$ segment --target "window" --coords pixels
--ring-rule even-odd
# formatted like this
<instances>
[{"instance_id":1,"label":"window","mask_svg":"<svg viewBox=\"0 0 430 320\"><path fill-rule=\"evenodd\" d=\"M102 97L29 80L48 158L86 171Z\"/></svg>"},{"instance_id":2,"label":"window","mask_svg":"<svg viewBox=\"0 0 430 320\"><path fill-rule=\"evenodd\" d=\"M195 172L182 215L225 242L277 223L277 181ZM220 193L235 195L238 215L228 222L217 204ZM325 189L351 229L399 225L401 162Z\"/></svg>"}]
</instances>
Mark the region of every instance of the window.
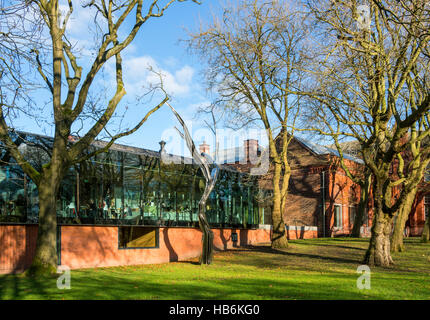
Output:
<instances>
[{"instance_id":1,"label":"window","mask_svg":"<svg viewBox=\"0 0 430 320\"><path fill-rule=\"evenodd\" d=\"M349 209L349 225L352 226L354 225L354 223L356 216L357 207L355 206L350 206Z\"/></svg>"},{"instance_id":2,"label":"window","mask_svg":"<svg viewBox=\"0 0 430 320\"><path fill-rule=\"evenodd\" d=\"M158 248L158 236L159 228L151 227L129 226L120 226L118 235L118 243L120 249L145 248Z\"/></svg>"},{"instance_id":3,"label":"window","mask_svg":"<svg viewBox=\"0 0 430 320\"><path fill-rule=\"evenodd\" d=\"M366 207L364 210L363 225L364 225L368 226L369 222L368 210Z\"/></svg>"},{"instance_id":4,"label":"window","mask_svg":"<svg viewBox=\"0 0 430 320\"><path fill-rule=\"evenodd\" d=\"M430 164L426 169L426 170L424 174L424 181L426 182L430 182Z\"/></svg>"},{"instance_id":5,"label":"window","mask_svg":"<svg viewBox=\"0 0 430 320\"><path fill-rule=\"evenodd\" d=\"M192 226L198 223L198 205L205 188L205 179L198 165L187 160L183 163L162 163L157 152L119 145L114 145L109 151L98 154L70 168L65 175L59 188L56 206L58 224L84 224L130 226ZM217 183L206 204L206 212L209 222L214 226L237 227L241 226L247 228L260 223L260 213L270 222L270 210L261 210L269 204L263 204L258 197L260 190L256 177L230 169L223 168L219 174ZM0 142L0 158L4 160L0 165L0 222L22 222L33 223L38 221L39 208L37 187L23 172L10 156L4 147ZM42 170L42 166L49 160L48 153L43 150L52 145L52 139L35 136L28 136L28 141L44 146L43 149L23 144L23 151L30 162L37 170ZM96 151L99 144L95 144L88 152Z\"/></svg>"},{"instance_id":6,"label":"window","mask_svg":"<svg viewBox=\"0 0 430 320\"><path fill-rule=\"evenodd\" d=\"M1 216L9 216L10 221L21 222L26 220L26 208L27 204L25 190L26 192L26 181L25 176L18 166L11 162L10 165L0 165L0 222L2 220Z\"/></svg>"},{"instance_id":7,"label":"window","mask_svg":"<svg viewBox=\"0 0 430 320\"><path fill-rule=\"evenodd\" d=\"M429 216L430 212L430 196L425 196L424 199L425 216L426 220Z\"/></svg>"},{"instance_id":8,"label":"window","mask_svg":"<svg viewBox=\"0 0 430 320\"><path fill-rule=\"evenodd\" d=\"M342 228L342 206L339 204L335 204L334 207L334 227L341 228Z\"/></svg>"}]
</instances>

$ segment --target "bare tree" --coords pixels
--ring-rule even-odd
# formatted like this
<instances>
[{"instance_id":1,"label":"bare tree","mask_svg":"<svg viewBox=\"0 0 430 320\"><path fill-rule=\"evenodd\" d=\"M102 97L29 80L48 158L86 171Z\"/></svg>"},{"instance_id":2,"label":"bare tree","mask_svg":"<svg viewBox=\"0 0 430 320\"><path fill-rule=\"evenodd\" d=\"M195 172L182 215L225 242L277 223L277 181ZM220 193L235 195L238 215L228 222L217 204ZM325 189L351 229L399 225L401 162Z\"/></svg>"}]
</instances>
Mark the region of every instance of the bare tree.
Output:
<instances>
[{"instance_id":1,"label":"bare tree","mask_svg":"<svg viewBox=\"0 0 430 320\"><path fill-rule=\"evenodd\" d=\"M222 16L213 18L212 22L207 26L202 25L199 32L191 34L189 42L191 49L202 57L207 64L206 71L208 86L215 95L217 103L221 105L226 112L228 121L238 126L243 126L257 122L266 130L269 145L272 170L273 201L272 220L273 225L272 248L286 248L288 244L283 216L291 170L288 159L288 146L293 136L294 130L290 130L298 114L300 101L292 92L300 86L301 76L299 65L303 63L306 46L305 38L306 32L299 13L293 8L292 4L285 1L272 1L266 2L245 0L224 7Z\"/></svg>"},{"instance_id":2,"label":"bare tree","mask_svg":"<svg viewBox=\"0 0 430 320\"><path fill-rule=\"evenodd\" d=\"M407 150L399 155L397 167L398 178L401 179L408 175L413 183L402 183L401 187L404 189L404 194L405 200L400 206L395 221L391 238L391 250L394 252L400 252L405 250L403 239L405 226L411 212L419 187L419 183L423 180L425 172L430 164L430 116L428 113L418 120L410 130L407 142L408 146ZM404 99L407 99L412 109L415 109L422 104L429 94L429 87L428 83L430 74L430 59L421 62L412 72L407 81L407 92Z\"/></svg>"},{"instance_id":3,"label":"bare tree","mask_svg":"<svg viewBox=\"0 0 430 320\"><path fill-rule=\"evenodd\" d=\"M96 51L87 74L79 63L74 47L68 40L66 34L68 23L77 1L68 0L64 2L67 9L65 13L61 13L59 0L19 1L22 9L31 11L42 22L36 26L41 28L48 36L47 48L49 56L46 66L38 47L32 51L35 63L28 66L35 68L51 95L54 133L51 155L48 163L39 171L24 157L11 137L11 122L9 117L15 105L2 102L0 106L0 140L23 170L37 186L39 195L39 223L36 253L29 273L47 272L55 273L57 261L56 244L56 200L61 180L72 165L106 151L117 139L136 132L148 118L168 100L167 96L149 110L136 125L110 136L109 140L103 147L93 151L88 150L90 146L113 118L118 105L126 93L123 78L123 62L121 54L132 42L143 25L152 18L162 17L175 0L163 1L152 0L148 2L141 0L122 1L118 0L89 0L84 3L84 7L94 10L94 22L100 36L95 42ZM72 127L85 112L95 78L109 60L115 61L115 89L113 94L101 110L92 114L93 121L86 133L73 143L68 142ZM21 17L25 12L17 9L9 11L9 20ZM22 58L21 51L12 51L11 61ZM18 31L6 28L3 33L11 35ZM14 40L26 39L23 30Z\"/></svg>"},{"instance_id":4,"label":"bare tree","mask_svg":"<svg viewBox=\"0 0 430 320\"><path fill-rule=\"evenodd\" d=\"M412 1L398 1L397 6L401 10L394 10L391 3L373 0L373 2L378 8L380 12L386 16L388 20L400 26L411 37L422 38L430 34L428 27L430 23L430 6L423 1L419 1L414 4ZM429 120L427 114L427 118L420 119L411 131L410 150L407 151L403 157L399 159L400 164L417 182L423 179L424 173L430 162L430 154L427 152L422 152L429 143ZM406 81L407 85L407 89L404 94L404 99L409 99L412 109L422 104L423 100L428 96L428 84L430 73L430 47L427 45L423 47L422 56L419 57L419 63L413 67L410 78ZM402 187L406 187L406 199L400 207L394 224L391 239L391 250L394 252L400 252L405 250L403 239L405 226L418 192L419 186L410 184ZM422 23L412 25L404 18L420 21ZM419 136L424 138L417 139Z\"/></svg>"},{"instance_id":5,"label":"bare tree","mask_svg":"<svg viewBox=\"0 0 430 320\"><path fill-rule=\"evenodd\" d=\"M196 113L195 118L203 118L203 123L204 121L206 127L212 132L214 138L215 144L215 158L214 156L216 162L220 160L219 157L219 143L218 139L217 132L219 125L223 120L225 115L225 110L216 102L209 105L201 105L198 109Z\"/></svg>"},{"instance_id":6,"label":"bare tree","mask_svg":"<svg viewBox=\"0 0 430 320\"><path fill-rule=\"evenodd\" d=\"M213 240L214 236L206 217L206 203L216 183L218 176L220 170L215 161L206 153L199 154L189 131L184 121L173 107L168 103L167 103L183 128L183 133L178 130L179 133L186 142L188 148L193 158L199 166L206 180L205 188L199 203L199 212L198 216L199 220L199 226L202 232L202 253L200 257L200 264L209 264L212 262L213 254ZM210 171L209 165L213 165L212 164L216 166Z\"/></svg>"},{"instance_id":7,"label":"bare tree","mask_svg":"<svg viewBox=\"0 0 430 320\"><path fill-rule=\"evenodd\" d=\"M38 15L28 3L21 1L9 2L11 1L0 1L0 22L0 104L4 109L3 113L7 113L8 121L14 121L20 112L27 114L33 114L28 106L32 108L36 107L33 101L30 97L29 92L40 87L32 80L32 73L27 65L36 65L36 60L32 52L43 50L45 38L40 15Z\"/></svg>"},{"instance_id":8,"label":"bare tree","mask_svg":"<svg viewBox=\"0 0 430 320\"><path fill-rule=\"evenodd\" d=\"M428 59L425 55L430 37L428 32L429 22L428 4L424 1L402 1L402 6L396 1L384 1L384 10L379 5L383 2L375 1L361 7L354 1L308 1L308 7L321 31L320 38L325 40L319 48L321 56L317 63L308 71L314 75L314 81L310 87L308 95L320 105L318 118L325 128L319 127L319 132L334 138L337 148L341 152L338 142L340 137L348 137L359 141L361 154L366 166L372 171L373 177L374 216L370 243L364 259L364 263L387 266L393 263L390 252L390 236L393 220L399 210L405 204L408 194L418 185L425 162L419 160L429 156L430 148L420 144L428 134L430 99L428 84L428 71ZM420 85L424 86L419 99L414 99L415 92ZM407 154L413 155L406 167L404 156ZM393 20L386 10L396 14L397 19ZM360 10L369 13L361 16ZM343 166L347 173L348 168Z\"/></svg>"}]
</instances>

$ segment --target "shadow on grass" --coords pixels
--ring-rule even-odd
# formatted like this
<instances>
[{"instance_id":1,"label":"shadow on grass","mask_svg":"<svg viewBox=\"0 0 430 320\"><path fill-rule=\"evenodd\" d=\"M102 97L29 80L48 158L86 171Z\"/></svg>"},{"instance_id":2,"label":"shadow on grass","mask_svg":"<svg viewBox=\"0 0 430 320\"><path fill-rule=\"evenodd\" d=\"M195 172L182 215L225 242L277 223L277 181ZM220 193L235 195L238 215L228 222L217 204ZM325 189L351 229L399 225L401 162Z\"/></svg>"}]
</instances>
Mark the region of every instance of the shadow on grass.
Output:
<instances>
[{"instance_id":1,"label":"shadow on grass","mask_svg":"<svg viewBox=\"0 0 430 320\"><path fill-rule=\"evenodd\" d=\"M5 296L9 296L9 299L15 300L16 299L28 299L29 296L43 296L47 295L47 290L45 289L49 286L56 286L56 276L39 278L26 276L23 274L14 274L12 275L5 275L0 278L0 299L4 299Z\"/></svg>"},{"instance_id":2,"label":"shadow on grass","mask_svg":"<svg viewBox=\"0 0 430 320\"><path fill-rule=\"evenodd\" d=\"M288 242L292 243L296 243L300 244L307 243L323 243L342 242L351 242L364 243L368 243L370 238L354 238L342 237L338 237L336 238L317 238L301 240L291 240Z\"/></svg>"},{"instance_id":3,"label":"shadow on grass","mask_svg":"<svg viewBox=\"0 0 430 320\"><path fill-rule=\"evenodd\" d=\"M176 263L181 264L185 264L198 265L202 265L197 261L177 261Z\"/></svg>"},{"instance_id":4,"label":"shadow on grass","mask_svg":"<svg viewBox=\"0 0 430 320\"><path fill-rule=\"evenodd\" d=\"M379 279L379 287L386 288L394 285L400 290L383 291L379 290L363 291L356 290L356 273L346 274L337 272L329 274L300 274L254 273L250 279L246 273L236 274L230 270L222 271L224 267L210 268L199 274L200 268L191 267L185 275L178 279L168 270L164 273L154 274L142 273L138 271L134 273L127 270L113 273L110 269L100 270L96 274L94 270L79 271L72 275L72 290L57 290L55 281L43 282L14 276L8 277L8 281L15 281L16 288L8 294L2 291L0 295L0 299L59 299L110 300L133 299L200 300L211 299L216 300L235 299L324 299L381 299L391 298L398 299L408 295L412 285L404 280L393 278ZM416 293L418 298L422 299L426 294L425 288L421 287ZM400 286L408 283L409 288ZM13 286L13 282L9 282L7 286ZM27 292L30 287L32 292Z\"/></svg>"},{"instance_id":5,"label":"shadow on grass","mask_svg":"<svg viewBox=\"0 0 430 320\"><path fill-rule=\"evenodd\" d=\"M275 249L268 246L254 246L250 245L252 246L247 246L242 249L231 249L225 251L238 252L247 252L251 251L269 254L284 255L290 257L296 257L305 258L316 259L335 262L342 263L361 263L360 259L348 259L346 258L329 256L313 254L305 253L289 252L288 249L282 250Z\"/></svg>"},{"instance_id":6,"label":"shadow on grass","mask_svg":"<svg viewBox=\"0 0 430 320\"><path fill-rule=\"evenodd\" d=\"M430 290L424 283L428 272L421 270L402 270L413 262L421 265L426 262L420 247L410 245L411 249L416 250L420 254L411 254L411 258L392 269L376 269L372 269L372 291L359 292L356 287L357 276L355 269L363 256L356 251L345 252L345 248L352 249L336 241L331 251L328 245L321 248L319 243L314 242L315 248L310 252L305 252L308 247L298 245L301 241L289 249L279 250L259 245L227 250L214 257L214 264L203 268L194 260L162 265L80 270L72 271L72 290L59 290L56 286L56 279L49 278L45 279L27 278L17 275L0 276L0 299L166 299L170 300L177 299L321 299L395 299L412 298L423 299L429 296Z\"/></svg>"},{"instance_id":7,"label":"shadow on grass","mask_svg":"<svg viewBox=\"0 0 430 320\"><path fill-rule=\"evenodd\" d=\"M307 246L320 246L332 248L350 249L362 251L366 251L367 250L367 246L366 248L362 248L353 246L340 245L336 244L332 244L325 242L314 242L310 243L303 242L299 243L293 243L296 244Z\"/></svg>"},{"instance_id":8,"label":"shadow on grass","mask_svg":"<svg viewBox=\"0 0 430 320\"><path fill-rule=\"evenodd\" d=\"M89 276L79 276L72 285L72 290L61 292L57 289L45 284L42 290L35 294L34 299L73 299L98 300L113 299L117 300L126 299L148 299L185 300L189 299L196 300L212 299L216 300L225 299L320 299L361 299L361 294L355 291L355 278L343 275L338 278L331 276L321 280L308 283L286 278L281 279L265 278L264 276L247 279L239 277L235 277L197 280L193 279L184 279L178 283L163 283L163 279L152 280L147 278L131 278L124 274L120 275L105 274L97 278ZM342 288L338 288L330 293L325 292L327 287L334 286L342 278L346 285ZM12 296L12 299L26 299L22 294ZM378 295L373 297L377 299Z\"/></svg>"}]
</instances>

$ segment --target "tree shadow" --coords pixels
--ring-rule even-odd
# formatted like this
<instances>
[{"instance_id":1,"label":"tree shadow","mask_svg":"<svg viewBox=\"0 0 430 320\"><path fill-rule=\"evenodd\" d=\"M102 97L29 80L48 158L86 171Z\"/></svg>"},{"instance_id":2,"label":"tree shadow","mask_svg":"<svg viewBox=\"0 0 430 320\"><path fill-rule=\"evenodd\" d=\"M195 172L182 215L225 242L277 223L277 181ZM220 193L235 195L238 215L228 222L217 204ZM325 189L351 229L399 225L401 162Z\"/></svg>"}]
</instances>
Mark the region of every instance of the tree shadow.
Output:
<instances>
[{"instance_id":1,"label":"tree shadow","mask_svg":"<svg viewBox=\"0 0 430 320\"><path fill-rule=\"evenodd\" d=\"M185 260L181 261L176 261L176 263L181 264L186 264L197 265L201 265L201 263L197 261L188 260Z\"/></svg>"},{"instance_id":2,"label":"tree shadow","mask_svg":"<svg viewBox=\"0 0 430 320\"><path fill-rule=\"evenodd\" d=\"M316 246L314 245L321 246L331 248L335 248L350 249L363 251L367 250L367 248L363 248L352 246L341 245L335 244L330 244L326 242L322 241L321 242L315 241L310 242L302 241L301 240L300 245L309 246Z\"/></svg>"},{"instance_id":3,"label":"tree shadow","mask_svg":"<svg viewBox=\"0 0 430 320\"><path fill-rule=\"evenodd\" d=\"M220 228L219 231L221 241L223 245L223 250L226 250L228 247L228 241L231 240L231 237L227 239L224 235L224 229L222 228ZM214 246L214 250L216 250L216 249ZM217 250L220 251L218 248Z\"/></svg>"},{"instance_id":4,"label":"tree shadow","mask_svg":"<svg viewBox=\"0 0 430 320\"><path fill-rule=\"evenodd\" d=\"M21 274L10 274L2 276L1 286L0 287L0 300L9 299L13 300L24 299L30 294L40 296L47 296L47 287L52 287L56 288L56 275L50 276L51 277L44 276L32 277L27 275ZM8 288L10 289L8 293Z\"/></svg>"},{"instance_id":5,"label":"tree shadow","mask_svg":"<svg viewBox=\"0 0 430 320\"><path fill-rule=\"evenodd\" d=\"M247 246L248 244L249 238L248 234L249 230L247 229L244 229L240 230L240 241L239 246Z\"/></svg>"},{"instance_id":6,"label":"tree shadow","mask_svg":"<svg viewBox=\"0 0 430 320\"><path fill-rule=\"evenodd\" d=\"M291 252L286 249L280 250L282 249L277 249L267 246L259 246L249 245L241 249L231 249L226 251L243 252L247 252L252 251L261 253L270 254L283 255L289 257L294 257L307 258L316 259L335 262L342 263L361 263L361 259L350 259L339 257L328 256L315 254L303 253Z\"/></svg>"},{"instance_id":7,"label":"tree shadow","mask_svg":"<svg viewBox=\"0 0 430 320\"><path fill-rule=\"evenodd\" d=\"M18 274L24 272L31 264L35 253L38 225L5 225L0 227L5 228L9 228L9 231L0 232L0 243L10 245L0 248L1 260L0 267L11 266L1 270L11 274ZM12 255L4 255L3 250L12 250ZM20 246L20 242L24 244L23 246ZM23 234L19 233L23 232Z\"/></svg>"},{"instance_id":8,"label":"tree shadow","mask_svg":"<svg viewBox=\"0 0 430 320\"><path fill-rule=\"evenodd\" d=\"M163 240L169 252L169 261L172 262L176 262L180 259L178 259L178 255L174 249L171 243L169 238L168 231L169 228L163 228Z\"/></svg>"}]
</instances>

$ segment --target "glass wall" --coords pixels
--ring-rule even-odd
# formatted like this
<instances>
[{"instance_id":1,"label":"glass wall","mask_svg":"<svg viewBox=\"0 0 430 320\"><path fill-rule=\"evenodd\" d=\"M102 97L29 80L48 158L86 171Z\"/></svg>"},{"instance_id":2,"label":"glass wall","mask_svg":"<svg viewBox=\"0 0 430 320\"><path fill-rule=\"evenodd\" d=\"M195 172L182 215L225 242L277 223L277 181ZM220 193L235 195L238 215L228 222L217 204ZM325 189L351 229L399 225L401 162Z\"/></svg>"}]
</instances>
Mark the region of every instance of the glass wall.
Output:
<instances>
[{"instance_id":1,"label":"glass wall","mask_svg":"<svg viewBox=\"0 0 430 320\"><path fill-rule=\"evenodd\" d=\"M0 221L9 220L15 222L22 222L26 220L27 196L26 188L27 190L28 180L16 163L12 163L9 165L0 165Z\"/></svg>"},{"instance_id":2,"label":"glass wall","mask_svg":"<svg viewBox=\"0 0 430 320\"><path fill-rule=\"evenodd\" d=\"M167 164L160 161L159 153L147 150L116 146L108 152L100 154L69 169L61 184L57 202L57 215L59 224L147 225L152 226L198 226L198 204L205 188L205 180L199 167L194 164ZM230 168L225 168L220 171L217 183L207 202L206 211L209 222L212 226L227 227L253 227L259 223L259 213L257 200L258 186L255 178L238 172ZM0 222L15 222L33 223L37 222L38 210L37 188L32 181L25 176L20 168L7 153L5 149L1 149L0 178ZM32 163L39 167L46 163L47 154L44 150L37 157L34 149L40 147L35 145L24 145L33 156ZM49 138L43 138L45 144L49 147ZM32 138L37 140L37 136Z\"/></svg>"}]
</instances>

